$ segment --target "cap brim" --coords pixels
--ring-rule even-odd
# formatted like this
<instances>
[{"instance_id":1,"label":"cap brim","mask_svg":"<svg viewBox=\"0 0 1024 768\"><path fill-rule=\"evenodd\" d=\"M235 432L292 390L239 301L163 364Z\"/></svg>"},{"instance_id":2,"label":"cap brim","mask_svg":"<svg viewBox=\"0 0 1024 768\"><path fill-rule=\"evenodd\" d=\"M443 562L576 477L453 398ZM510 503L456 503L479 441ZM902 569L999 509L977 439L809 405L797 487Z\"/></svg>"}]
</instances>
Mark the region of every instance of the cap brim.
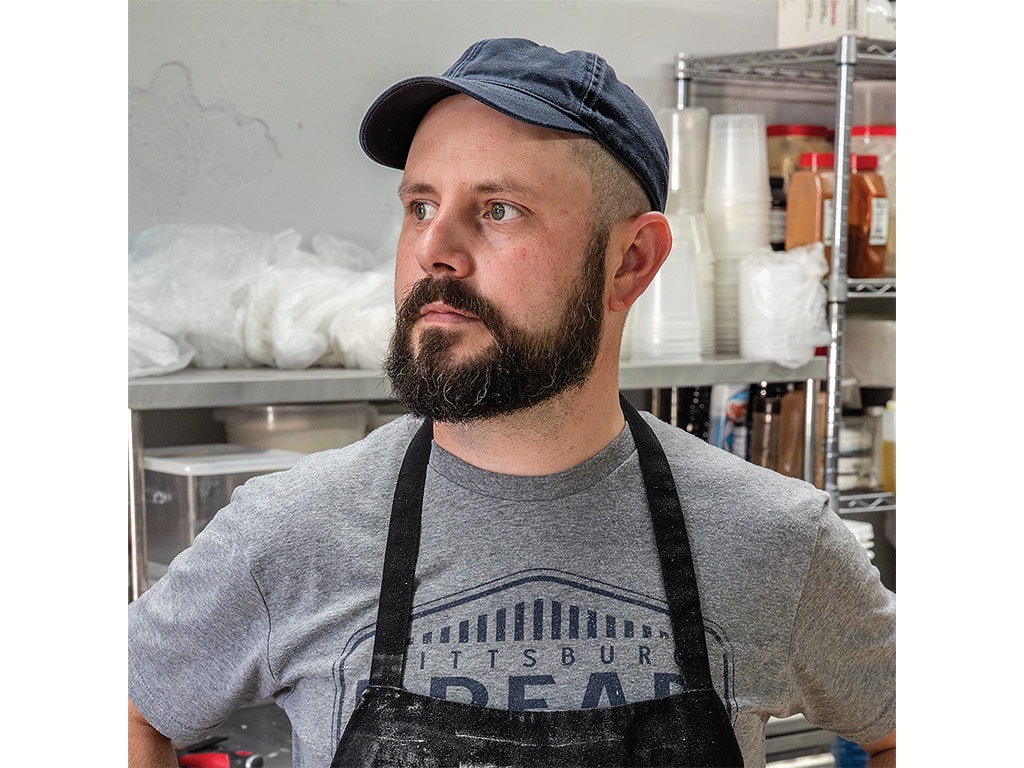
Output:
<instances>
[{"instance_id":1,"label":"cap brim","mask_svg":"<svg viewBox=\"0 0 1024 768\"><path fill-rule=\"evenodd\" d=\"M588 127L556 107L531 94L501 85L479 81L455 80L442 77L425 76L405 80L389 88L371 105L363 119L359 134L361 147L371 159L386 166L399 169L404 168L412 141L419 124L432 106L447 96L463 93L512 118L542 127L590 136L595 135Z\"/></svg>"}]
</instances>

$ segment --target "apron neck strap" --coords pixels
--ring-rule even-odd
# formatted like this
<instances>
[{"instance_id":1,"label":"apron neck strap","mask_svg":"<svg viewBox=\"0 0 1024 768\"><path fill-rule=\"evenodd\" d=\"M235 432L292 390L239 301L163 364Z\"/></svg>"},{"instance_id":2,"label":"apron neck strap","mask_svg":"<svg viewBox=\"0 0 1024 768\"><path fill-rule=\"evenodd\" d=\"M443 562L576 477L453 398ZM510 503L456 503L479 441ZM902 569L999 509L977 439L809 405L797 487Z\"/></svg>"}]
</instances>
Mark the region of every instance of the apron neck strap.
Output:
<instances>
[{"instance_id":1,"label":"apron neck strap","mask_svg":"<svg viewBox=\"0 0 1024 768\"><path fill-rule=\"evenodd\" d=\"M636 445L658 550L679 666L687 689L712 688L702 616L687 532L673 477L665 454L653 431L633 405L620 394L621 406ZM394 496L384 564L369 684L400 688L412 617L415 568L419 550L424 487L433 434L432 421L426 418L413 437L401 466Z\"/></svg>"}]
</instances>

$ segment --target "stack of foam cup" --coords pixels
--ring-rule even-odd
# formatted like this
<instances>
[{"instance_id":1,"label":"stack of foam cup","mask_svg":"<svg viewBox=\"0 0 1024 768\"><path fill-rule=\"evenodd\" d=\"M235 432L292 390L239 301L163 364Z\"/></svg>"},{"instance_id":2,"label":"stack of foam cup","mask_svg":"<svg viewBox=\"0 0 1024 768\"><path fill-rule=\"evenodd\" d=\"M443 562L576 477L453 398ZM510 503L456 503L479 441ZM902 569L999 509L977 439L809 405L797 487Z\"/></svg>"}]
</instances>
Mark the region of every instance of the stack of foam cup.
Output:
<instances>
[{"instance_id":1,"label":"stack of foam cup","mask_svg":"<svg viewBox=\"0 0 1024 768\"><path fill-rule=\"evenodd\" d=\"M672 249L651 283L635 303L630 316L632 323L630 335L631 350L630 359L635 362L696 362L701 360L700 335L696 277L696 251L689 238L674 236Z\"/></svg>"},{"instance_id":2,"label":"stack of foam cup","mask_svg":"<svg viewBox=\"0 0 1024 768\"><path fill-rule=\"evenodd\" d=\"M714 258L703 214L703 201L706 170L709 111L701 106L659 110L657 117L668 146L670 159L670 176L666 213L673 233L674 249L678 258L684 258L693 262L699 337L698 343L701 358L713 356L715 351L714 288ZM685 269L680 265L674 265L675 270ZM679 288L686 292L685 284Z\"/></svg>"},{"instance_id":3,"label":"stack of foam cup","mask_svg":"<svg viewBox=\"0 0 1024 768\"><path fill-rule=\"evenodd\" d=\"M717 114L710 117L709 125L704 208L711 248L714 254L716 353L723 355L738 355L740 351L739 293L739 265L743 259L759 248L769 246L771 199L768 172L765 116L761 114Z\"/></svg>"}]
</instances>

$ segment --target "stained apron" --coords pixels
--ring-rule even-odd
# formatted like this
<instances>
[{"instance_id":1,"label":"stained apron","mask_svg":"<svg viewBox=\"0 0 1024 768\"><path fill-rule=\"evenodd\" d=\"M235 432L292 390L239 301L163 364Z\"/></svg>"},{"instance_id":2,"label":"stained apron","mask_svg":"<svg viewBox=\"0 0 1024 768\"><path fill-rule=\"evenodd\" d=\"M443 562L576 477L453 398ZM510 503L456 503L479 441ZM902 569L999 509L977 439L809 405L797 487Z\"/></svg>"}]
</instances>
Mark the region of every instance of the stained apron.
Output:
<instances>
[{"instance_id":1,"label":"stained apron","mask_svg":"<svg viewBox=\"0 0 1024 768\"><path fill-rule=\"evenodd\" d=\"M637 410L620 395L622 409L636 445L662 570L683 688L678 694L622 705L595 709L508 711L413 694L401 686L413 604L415 566L419 550L424 485L432 441L432 422L426 419L408 447L395 489L386 551L369 683L347 725L331 764L332 768L588 768L602 766L742 767L742 756L727 713L712 684L702 616L688 538L675 484L661 444Z\"/></svg>"}]
</instances>

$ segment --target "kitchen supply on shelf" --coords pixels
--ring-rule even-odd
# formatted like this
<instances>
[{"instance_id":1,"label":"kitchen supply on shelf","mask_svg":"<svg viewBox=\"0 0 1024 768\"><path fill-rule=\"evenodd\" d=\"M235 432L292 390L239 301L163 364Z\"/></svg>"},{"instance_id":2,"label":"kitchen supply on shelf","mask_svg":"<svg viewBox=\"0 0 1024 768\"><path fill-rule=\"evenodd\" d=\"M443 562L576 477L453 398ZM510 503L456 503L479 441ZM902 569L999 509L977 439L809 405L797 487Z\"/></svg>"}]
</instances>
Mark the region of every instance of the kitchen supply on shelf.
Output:
<instances>
[{"instance_id":1,"label":"kitchen supply on shelf","mask_svg":"<svg viewBox=\"0 0 1024 768\"><path fill-rule=\"evenodd\" d=\"M635 303L631 315L631 361L636 362L696 362L701 360L701 317L698 290L698 262L706 257L702 254L708 250L707 242L696 220L703 218L699 212L674 214L670 217L673 233L673 241L671 251L651 283Z\"/></svg>"},{"instance_id":2,"label":"kitchen supply on shelf","mask_svg":"<svg viewBox=\"0 0 1024 768\"><path fill-rule=\"evenodd\" d=\"M851 129L851 153L876 155L878 159L877 171L882 178L887 192L889 221L886 247L887 251L884 272L885 276L894 277L896 273L896 207L897 203L896 182L896 124L886 124L882 125L854 125Z\"/></svg>"},{"instance_id":3,"label":"kitchen supply on shelf","mask_svg":"<svg viewBox=\"0 0 1024 768\"><path fill-rule=\"evenodd\" d=\"M824 246L824 257L831 265L831 250L834 238L834 198L835 176L834 169L835 157L833 153L806 153L800 156L800 166L791 179L787 201L785 250L821 241Z\"/></svg>"},{"instance_id":4,"label":"kitchen supply on shelf","mask_svg":"<svg viewBox=\"0 0 1024 768\"><path fill-rule=\"evenodd\" d=\"M763 114L717 114L711 116L709 126L708 155L705 188L705 214L714 260L716 352L725 355L739 354L739 265L743 258L760 248L769 246L771 199L768 174L765 119Z\"/></svg>"},{"instance_id":5,"label":"kitchen supply on shelf","mask_svg":"<svg viewBox=\"0 0 1024 768\"><path fill-rule=\"evenodd\" d=\"M670 163L670 169L667 210L694 212L703 210L707 167L708 138L710 114L707 109L700 107L684 107L658 110L657 119L668 146Z\"/></svg>"},{"instance_id":6,"label":"kitchen supply on shelf","mask_svg":"<svg viewBox=\"0 0 1024 768\"><path fill-rule=\"evenodd\" d=\"M228 503L234 490L253 477L290 468L304 454L285 450L257 448L228 443L175 446L147 449L143 456L145 490L146 542L149 571L158 578L174 557L189 546L219 510Z\"/></svg>"},{"instance_id":7,"label":"kitchen supply on shelf","mask_svg":"<svg viewBox=\"0 0 1024 768\"><path fill-rule=\"evenodd\" d=\"M224 423L228 441L254 447L273 448L309 453L345 446L364 437L368 430L370 415L369 404L364 401L326 404L300 404L249 406L216 409L213 414L214 418Z\"/></svg>"},{"instance_id":8,"label":"kitchen supply on shelf","mask_svg":"<svg viewBox=\"0 0 1024 768\"><path fill-rule=\"evenodd\" d=\"M677 240L684 240L686 248L693 251L696 276L696 293L698 308L701 359L711 357L715 352L715 289L714 258L704 210L710 112L701 106L658 110L657 117L669 148L670 166L670 179L666 210L673 233L674 248Z\"/></svg>"},{"instance_id":9,"label":"kitchen supply on shelf","mask_svg":"<svg viewBox=\"0 0 1024 768\"><path fill-rule=\"evenodd\" d=\"M826 289L821 281L827 269L821 242L785 251L775 251L765 245L742 260L739 273L738 314L740 326L740 356L746 359L767 359L789 368L797 368L813 358L817 347L828 343L829 337L825 315Z\"/></svg>"},{"instance_id":10,"label":"kitchen supply on shelf","mask_svg":"<svg viewBox=\"0 0 1024 768\"><path fill-rule=\"evenodd\" d=\"M826 126L814 124L774 124L766 126L770 192L772 199L770 241L774 250L785 250L786 214L790 179L800 166L800 158L803 154L833 152L833 143L829 136L829 130Z\"/></svg>"},{"instance_id":11,"label":"kitchen supply on shelf","mask_svg":"<svg viewBox=\"0 0 1024 768\"><path fill-rule=\"evenodd\" d=\"M851 171L849 179L847 275L852 278L879 278L884 276L886 266L889 219L889 201L886 188L881 175L877 173L878 159L876 155L851 154Z\"/></svg>"}]
</instances>

